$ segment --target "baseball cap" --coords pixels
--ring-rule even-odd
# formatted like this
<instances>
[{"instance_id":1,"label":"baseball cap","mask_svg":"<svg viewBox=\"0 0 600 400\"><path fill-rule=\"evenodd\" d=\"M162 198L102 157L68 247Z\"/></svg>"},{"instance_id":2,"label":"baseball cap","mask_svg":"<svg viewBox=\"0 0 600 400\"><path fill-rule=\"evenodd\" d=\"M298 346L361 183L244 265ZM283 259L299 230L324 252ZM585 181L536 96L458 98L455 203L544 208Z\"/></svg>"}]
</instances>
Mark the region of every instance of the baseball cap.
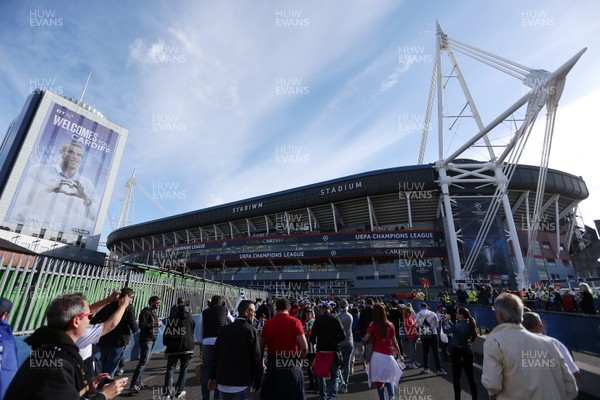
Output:
<instances>
[{"instance_id":1,"label":"baseball cap","mask_svg":"<svg viewBox=\"0 0 600 400\"><path fill-rule=\"evenodd\" d=\"M2 314L6 312L10 312L12 309L13 305L11 301L5 298L0 298L0 314Z\"/></svg>"},{"instance_id":2,"label":"baseball cap","mask_svg":"<svg viewBox=\"0 0 600 400\"><path fill-rule=\"evenodd\" d=\"M347 300L342 298L339 302L339 306L342 308L347 308L348 306L348 302Z\"/></svg>"}]
</instances>

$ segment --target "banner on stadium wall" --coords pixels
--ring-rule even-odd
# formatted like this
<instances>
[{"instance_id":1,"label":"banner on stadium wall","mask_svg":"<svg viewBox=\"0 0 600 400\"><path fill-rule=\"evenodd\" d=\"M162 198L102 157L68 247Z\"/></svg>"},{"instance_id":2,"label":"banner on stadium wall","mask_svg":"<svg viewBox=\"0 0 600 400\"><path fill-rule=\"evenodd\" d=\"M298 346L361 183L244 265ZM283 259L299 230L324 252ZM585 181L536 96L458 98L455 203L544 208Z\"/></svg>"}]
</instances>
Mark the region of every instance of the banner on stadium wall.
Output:
<instances>
[{"instance_id":1,"label":"banner on stadium wall","mask_svg":"<svg viewBox=\"0 0 600 400\"><path fill-rule=\"evenodd\" d=\"M433 258L445 257L446 253L444 248L368 248L364 249L342 249L320 250L284 251L258 252L247 252L243 253L233 252L214 252L207 255L193 254L188 254L188 258L192 263L217 262L244 261L263 260L312 259L343 258L341 257L354 258L391 258L423 260L429 258ZM168 259L172 260L176 257L165 257L161 254L154 254L153 260ZM180 253L181 257L185 257L184 253Z\"/></svg>"},{"instance_id":2,"label":"banner on stadium wall","mask_svg":"<svg viewBox=\"0 0 600 400\"><path fill-rule=\"evenodd\" d=\"M498 212L493 221L482 248L475 261L475 267L472 273L472 277L489 277L495 275L508 275L510 285L515 284L515 273L509 256L508 245L501 218ZM463 197L457 198L457 205L459 212L463 242L464 259L466 260L469 256L474 247L476 238L487 215L492 199L491 197L480 196L476 197Z\"/></svg>"},{"instance_id":3,"label":"banner on stadium wall","mask_svg":"<svg viewBox=\"0 0 600 400\"><path fill-rule=\"evenodd\" d=\"M389 232L371 232L349 233L307 234L296 235L272 236L256 237L200 242L157 248L152 251L157 252L171 252L175 251L184 252L191 252L204 249L211 249L225 248L238 246L265 246L285 244L312 243L359 242L365 241L390 240L409 241L408 243L427 241L429 246L431 246L430 241L439 246L444 237L442 231L391 231Z\"/></svg>"}]
</instances>

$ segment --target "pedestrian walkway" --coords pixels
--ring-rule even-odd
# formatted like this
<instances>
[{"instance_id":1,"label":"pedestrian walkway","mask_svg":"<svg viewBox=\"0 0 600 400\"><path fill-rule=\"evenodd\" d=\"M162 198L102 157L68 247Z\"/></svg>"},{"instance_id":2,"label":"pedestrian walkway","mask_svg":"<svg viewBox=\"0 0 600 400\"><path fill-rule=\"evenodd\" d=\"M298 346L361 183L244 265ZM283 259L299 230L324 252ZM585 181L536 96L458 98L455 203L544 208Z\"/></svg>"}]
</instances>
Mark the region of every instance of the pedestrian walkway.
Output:
<instances>
[{"instance_id":1,"label":"pedestrian walkway","mask_svg":"<svg viewBox=\"0 0 600 400\"><path fill-rule=\"evenodd\" d=\"M420 375L421 369L405 370L395 400L417 399L430 400L453 400L453 389L450 363L442 361L442 366L449 374L445 376L437 376L432 368L430 375ZM132 395L125 392L120 397L133 397L137 400L159 400L166 370L166 358L161 354L154 354L145 371L143 383L146 387L138 394ZM378 400L376 389L368 387L367 377L361 365L357 364L355 370L350 379L349 393L337 395L339 400ZM182 399L187 400L201 400L201 385L194 377L194 368L200 359L197 351L190 363L187 377L186 394ZM478 384L479 399L488 399L487 392L481 384L482 355L475 353L475 379ZM468 383L463 373L461 382L462 392L462 399L471 399ZM131 378L138 361L127 362L124 376ZM600 391L594 396L587 394L580 394L579 400L600 400ZM311 400L318 400L318 395L314 392L307 392L306 399ZM418 362L422 360L419 347ZM176 371L175 382L180 371Z\"/></svg>"}]
</instances>

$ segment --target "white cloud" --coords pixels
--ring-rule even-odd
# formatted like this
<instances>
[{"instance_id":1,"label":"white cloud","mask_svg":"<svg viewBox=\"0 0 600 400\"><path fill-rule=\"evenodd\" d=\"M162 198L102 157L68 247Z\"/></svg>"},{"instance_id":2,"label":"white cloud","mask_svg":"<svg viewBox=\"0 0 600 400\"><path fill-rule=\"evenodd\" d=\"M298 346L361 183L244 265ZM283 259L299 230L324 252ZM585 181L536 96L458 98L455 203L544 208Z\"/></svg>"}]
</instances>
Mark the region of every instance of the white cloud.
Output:
<instances>
[{"instance_id":1,"label":"white cloud","mask_svg":"<svg viewBox=\"0 0 600 400\"><path fill-rule=\"evenodd\" d=\"M380 85L379 94L386 92L397 84L400 76L402 74L409 70L412 63L406 63L404 64L400 64L393 73L388 76Z\"/></svg>"},{"instance_id":2,"label":"white cloud","mask_svg":"<svg viewBox=\"0 0 600 400\"><path fill-rule=\"evenodd\" d=\"M120 4L124 12L108 15L101 26L94 19L110 12L103 2L82 7L71 6L58 10L68 27L65 31L35 32L6 24L0 25L0 35L14 39L0 45L0 49L8 61L0 66L0 87L3 92L0 115L5 128L16 115L27 94L29 76L57 77L69 95L79 92L90 67L95 72L85 100L130 131L117 186L122 185L136 167L139 181L148 189L156 181L177 182L190 193L186 200L165 202L165 206L177 213L373 169L416 163L420 132L398 132L398 114L416 115L425 110L432 64L398 63L398 45L425 44L427 57L435 41L433 29L436 13L446 15L440 22L450 36L520 62L548 70L583 46L591 47L567 81L564 104L559 110L558 125L569 114L578 114L574 122L582 129L594 129L592 102L575 103L579 95L598 91L595 16L599 6L591 3L576 8L559 2L543 5L556 20L555 28L537 31L520 29L519 16L523 1L510 1L492 8L473 1L426 10L409 2L385 1L366 3L345 0L289 2L186 2L169 6L150 0L142 9ZM467 67L463 68L485 121L497 115L491 111L513 99L500 92L504 85L493 76ZM576 154L563 168L576 174L587 174L596 136L594 132L560 144L558 131L552 158L563 161ZM307 96L277 96L273 84L278 77L297 77L311 90ZM275 148L279 145L299 145L311 158L308 163L275 163ZM276 10L293 10L309 21L306 27L295 29L276 27ZM137 222L161 216L152 204L145 206L139 197L136 209ZM154 119L177 118L185 130L155 130ZM598 187L595 176L585 177L591 192ZM20 6L17 13L6 12L2 15L27 15L28 6ZM431 136L429 157L438 156ZM598 204L592 197L581 205Z\"/></svg>"},{"instance_id":3,"label":"white cloud","mask_svg":"<svg viewBox=\"0 0 600 400\"><path fill-rule=\"evenodd\" d=\"M600 177L597 172L598 149L600 149L600 133L595 123L590 123L597 112L597 107L600 102L600 89L589 95L558 107L557 113L549 167L575 175L583 178L591 195L580 204L580 210L586 224L593 225L593 219L600 219L600 213L597 208L600 203ZM540 150L542 146L543 132L545 119L541 114L531 138L520 162L535 165L540 165Z\"/></svg>"}]
</instances>

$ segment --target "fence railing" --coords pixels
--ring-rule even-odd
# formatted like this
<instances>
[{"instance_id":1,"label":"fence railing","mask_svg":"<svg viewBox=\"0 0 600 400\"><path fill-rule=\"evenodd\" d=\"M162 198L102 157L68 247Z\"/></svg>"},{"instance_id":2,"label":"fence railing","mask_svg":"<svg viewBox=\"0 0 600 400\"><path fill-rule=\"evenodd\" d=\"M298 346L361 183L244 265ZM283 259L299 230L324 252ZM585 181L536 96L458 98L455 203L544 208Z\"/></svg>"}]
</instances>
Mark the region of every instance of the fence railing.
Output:
<instances>
[{"instance_id":1,"label":"fence railing","mask_svg":"<svg viewBox=\"0 0 600 400\"><path fill-rule=\"evenodd\" d=\"M138 314L146 306L149 298L155 294L161 298L163 305L159 310L159 316L163 317L168 316L171 305L175 304L179 297L190 301L193 312L199 312L206 307L208 300L215 294L223 296L228 308L232 308L243 291L246 299L267 298L268 292L242 288L203 279L197 277L155 270L128 270L112 267L103 267L42 256L32 256L3 250L0 254L0 297L5 297L13 302L13 308L8 321L16 335L29 333L44 324L45 312L50 302L59 295L73 293L84 293L90 305L108 296L114 291L126 286L134 289L134 298L132 304Z\"/></svg>"}]
</instances>

